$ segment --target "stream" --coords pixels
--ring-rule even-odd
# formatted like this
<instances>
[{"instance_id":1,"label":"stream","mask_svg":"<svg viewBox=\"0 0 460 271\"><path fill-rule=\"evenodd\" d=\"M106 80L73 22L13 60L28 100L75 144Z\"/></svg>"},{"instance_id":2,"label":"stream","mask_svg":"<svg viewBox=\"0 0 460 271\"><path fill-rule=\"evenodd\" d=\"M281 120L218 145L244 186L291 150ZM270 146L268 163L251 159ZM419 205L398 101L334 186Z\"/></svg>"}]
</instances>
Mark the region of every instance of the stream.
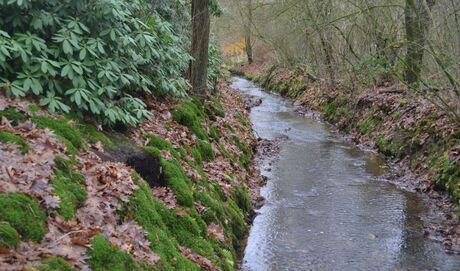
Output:
<instances>
[{"instance_id":1,"label":"stream","mask_svg":"<svg viewBox=\"0 0 460 271\"><path fill-rule=\"evenodd\" d=\"M262 167L261 172L268 177L268 183L261 191L267 202L259 211L251 229L244 255L242 266L243 271L296 270L460 270L460 256L445 253L440 244L424 238L422 218L427 208L421 196L415 193L405 191L379 178L388 171L384 158L377 154L363 151L337 134L330 131L329 126L315 120L296 115L292 103L284 98L265 92L245 79L235 77L232 87L245 94L261 98L263 102L260 106L253 108L250 115L255 133L261 138L272 140L281 136L289 137L282 145L280 155L270 169Z\"/></svg>"}]
</instances>

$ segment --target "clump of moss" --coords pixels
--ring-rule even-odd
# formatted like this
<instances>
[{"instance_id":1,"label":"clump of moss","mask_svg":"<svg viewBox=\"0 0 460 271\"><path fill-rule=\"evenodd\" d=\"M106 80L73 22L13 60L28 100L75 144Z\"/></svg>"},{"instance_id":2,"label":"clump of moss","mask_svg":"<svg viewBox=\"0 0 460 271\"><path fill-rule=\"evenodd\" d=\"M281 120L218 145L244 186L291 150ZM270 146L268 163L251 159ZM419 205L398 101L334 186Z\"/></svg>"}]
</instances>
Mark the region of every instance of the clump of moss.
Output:
<instances>
[{"instance_id":1,"label":"clump of moss","mask_svg":"<svg viewBox=\"0 0 460 271\"><path fill-rule=\"evenodd\" d=\"M375 143L379 150L384 154L391 157L396 158L398 159L403 157L406 152L408 146L407 145L402 139L398 139L397 137L388 137L380 136L376 138Z\"/></svg>"},{"instance_id":2,"label":"clump of moss","mask_svg":"<svg viewBox=\"0 0 460 271\"><path fill-rule=\"evenodd\" d=\"M197 148L201 155L202 160L205 161L211 161L215 160L215 155L212 149L212 148L211 144L207 141L202 140L198 140L197 143Z\"/></svg>"},{"instance_id":3,"label":"clump of moss","mask_svg":"<svg viewBox=\"0 0 460 271\"><path fill-rule=\"evenodd\" d=\"M203 129L202 124L204 121L204 113L196 103L197 102L193 102L188 102L184 103L175 109L171 112L175 121L183 125L188 127L198 138L203 139L207 139L207 135L205 130Z\"/></svg>"},{"instance_id":4,"label":"clump of moss","mask_svg":"<svg viewBox=\"0 0 460 271\"><path fill-rule=\"evenodd\" d=\"M88 263L92 270L97 271L134 271L139 270L138 266L132 256L129 254L120 250L119 248L112 246L108 240L104 236L98 235L93 238L92 247L88 254L90 258L89 257Z\"/></svg>"},{"instance_id":5,"label":"clump of moss","mask_svg":"<svg viewBox=\"0 0 460 271\"><path fill-rule=\"evenodd\" d=\"M185 149L183 147L175 149L170 142L164 139L159 136L151 134L148 134L144 136L149 140L148 147L152 147L157 149L161 151L162 150L168 150L173 157L177 159L185 159L187 154ZM150 149L151 152L154 149ZM156 156L159 157L160 159L160 156Z\"/></svg>"},{"instance_id":6,"label":"clump of moss","mask_svg":"<svg viewBox=\"0 0 460 271\"><path fill-rule=\"evenodd\" d=\"M19 235L17 231L7 222L0 222L0 248L7 248L12 249L16 248L16 247L19 242Z\"/></svg>"},{"instance_id":7,"label":"clump of moss","mask_svg":"<svg viewBox=\"0 0 460 271\"><path fill-rule=\"evenodd\" d=\"M248 127L250 126L250 122L245 118L243 114L239 113L235 114L235 117L243 126Z\"/></svg>"},{"instance_id":8,"label":"clump of moss","mask_svg":"<svg viewBox=\"0 0 460 271\"><path fill-rule=\"evenodd\" d=\"M221 134L217 127L211 127L210 130L209 134L210 138L215 139L213 140L219 141L220 137L221 139Z\"/></svg>"},{"instance_id":9,"label":"clump of moss","mask_svg":"<svg viewBox=\"0 0 460 271\"><path fill-rule=\"evenodd\" d=\"M22 240L26 241L30 240L36 242L40 242L45 235L46 215L41 209L37 201L24 194L18 193L0 193L0 218L4 221L9 223L20 235Z\"/></svg>"},{"instance_id":10,"label":"clump of moss","mask_svg":"<svg viewBox=\"0 0 460 271\"><path fill-rule=\"evenodd\" d=\"M55 158L55 170L54 174L55 176L51 183L53 187L53 193L60 197L60 207L57 212L67 220L72 219L75 215L78 208L82 207L87 195L84 187L85 181L84 176L76 172L75 171L73 162L59 156Z\"/></svg>"},{"instance_id":11,"label":"clump of moss","mask_svg":"<svg viewBox=\"0 0 460 271\"><path fill-rule=\"evenodd\" d=\"M145 136L149 141L148 145L152 147L155 147L161 150L169 150L173 148L172 144L166 140L156 135L150 134L145 135Z\"/></svg>"},{"instance_id":12,"label":"clump of moss","mask_svg":"<svg viewBox=\"0 0 460 271\"><path fill-rule=\"evenodd\" d=\"M113 142L103 133L99 131L98 130L95 125L79 123L78 128L79 129L81 134L84 135L85 138L88 143L93 144L100 142L104 144L106 146L110 148L113 148L114 146Z\"/></svg>"},{"instance_id":13,"label":"clump of moss","mask_svg":"<svg viewBox=\"0 0 460 271\"><path fill-rule=\"evenodd\" d=\"M52 257L42 261L41 265L39 266L38 270L43 271L71 271L75 270L75 269L71 267L69 263L63 259L59 257Z\"/></svg>"},{"instance_id":14,"label":"clump of moss","mask_svg":"<svg viewBox=\"0 0 460 271\"><path fill-rule=\"evenodd\" d=\"M191 151L191 154L194 159L196 164L200 165L203 159L200 152L197 148L193 148Z\"/></svg>"},{"instance_id":15,"label":"clump of moss","mask_svg":"<svg viewBox=\"0 0 460 271\"><path fill-rule=\"evenodd\" d=\"M73 179L69 176L60 171L55 171L55 178L52 180L53 192L55 195L59 196L60 200L60 206L57 212L61 215L67 220L71 219L75 216L77 209L82 207L87 195L85 190L82 185L78 183L78 180Z\"/></svg>"},{"instance_id":16,"label":"clump of moss","mask_svg":"<svg viewBox=\"0 0 460 271\"><path fill-rule=\"evenodd\" d=\"M241 240L243 240L245 236L247 231L247 227L244 221L244 216L242 212L238 207L234 201L229 198L224 205L225 216L229 218L227 220L231 222L224 224L224 228L229 234L232 239L232 243L235 249L237 249L239 245Z\"/></svg>"},{"instance_id":17,"label":"clump of moss","mask_svg":"<svg viewBox=\"0 0 460 271\"><path fill-rule=\"evenodd\" d=\"M440 187L450 192L453 196L456 201L460 204L460 166L449 159L448 155L446 153L440 163L440 172L436 179L436 184Z\"/></svg>"},{"instance_id":18,"label":"clump of moss","mask_svg":"<svg viewBox=\"0 0 460 271\"><path fill-rule=\"evenodd\" d=\"M243 167L248 168L250 164L252 157L252 151L250 147L246 144L242 142L241 141L237 136L232 136L233 140L238 148L241 150L242 154L240 157L240 163Z\"/></svg>"},{"instance_id":19,"label":"clump of moss","mask_svg":"<svg viewBox=\"0 0 460 271\"><path fill-rule=\"evenodd\" d=\"M84 144L83 141L83 136L79 129L78 129L71 124L70 121L62 118L38 117L33 118L33 120L37 125L37 127L42 128L47 128L51 130L56 134L63 144L66 144L67 150L70 154L76 154L77 150L82 148Z\"/></svg>"},{"instance_id":20,"label":"clump of moss","mask_svg":"<svg viewBox=\"0 0 460 271\"><path fill-rule=\"evenodd\" d=\"M12 125L16 125L20 122L27 120L27 118L26 114L17 111L16 109L12 108L7 108L5 109L0 111L0 120L3 117L7 118L12 124Z\"/></svg>"},{"instance_id":21,"label":"clump of moss","mask_svg":"<svg viewBox=\"0 0 460 271\"><path fill-rule=\"evenodd\" d=\"M151 248L162 258L162 267L166 270L200 270L196 265L188 260L179 252L177 240L169 233L169 228L164 222L175 223L171 216L175 215L174 210L169 210L161 203L152 197L152 194L150 189L146 182L139 178L138 174L134 174L133 179L140 188L134 192L133 196L129 203L129 208L133 217L148 233L147 237L151 244Z\"/></svg>"},{"instance_id":22,"label":"clump of moss","mask_svg":"<svg viewBox=\"0 0 460 271\"><path fill-rule=\"evenodd\" d=\"M212 101L213 107L213 111L215 115L224 118L226 115L225 110L222 104L219 99L213 99Z\"/></svg>"},{"instance_id":23,"label":"clump of moss","mask_svg":"<svg viewBox=\"0 0 460 271\"><path fill-rule=\"evenodd\" d=\"M29 146L27 144L24 139L19 136L6 131L0 131L0 142L7 143L9 142L12 143L19 145L21 153L25 154L26 153L30 150Z\"/></svg>"},{"instance_id":24,"label":"clump of moss","mask_svg":"<svg viewBox=\"0 0 460 271\"><path fill-rule=\"evenodd\" d=\"M244 188L239 188L235 189L234 193L235 201L238 207L242 210L244 214L249 214L252 209L252 203L251 199L250 194L247 188L243 187Z\"/></svg>"},{"instance_id":25,"label":"clump of moss","mask_svg":"<svg viewBox=\"0 0 460 271\"><path fill-rule=\"evenodd\" d=\"M146 146L145 148L144 146L144 151L150 154L159 159L161 158L161 150L155 147L150 146Z\"/></svg>"},{"instance_id":26,"label":"clump of moss","mask_svg":"<svg viewBox=\"0 0 460 271\"><path fill-rule=\"evenodd\" d=\"M376 117L374 115L372 116L367 118L359 121L356 126L357 132L362 135L366 135L375 130L380 123L380 120Z\"/></svg>"},{"instance_id":27,"label":"clump of moss","mask_svg":"<svg viewBox=\"0 0 460 271\"><path fill-rule=\"evenodd\" d=\"M161 159L160 163L163 168L166 181L169 187L173 190L176 195L177 200L181 205L189 207L193 207L193 196L188 184L189 180L185 174L180 163L174 160L172 161Z\"/></svg>"}]
</instances>

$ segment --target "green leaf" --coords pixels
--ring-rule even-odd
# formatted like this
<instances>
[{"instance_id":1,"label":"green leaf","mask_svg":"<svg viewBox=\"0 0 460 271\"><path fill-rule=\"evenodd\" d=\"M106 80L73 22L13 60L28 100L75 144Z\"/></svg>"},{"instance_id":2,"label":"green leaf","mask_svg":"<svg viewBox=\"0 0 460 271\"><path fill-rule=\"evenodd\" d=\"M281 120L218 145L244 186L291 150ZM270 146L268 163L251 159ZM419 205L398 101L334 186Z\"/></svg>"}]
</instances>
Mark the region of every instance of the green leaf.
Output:
<instances>
[{"instance_id":1,"label":"green leaf","mask_svg":"<svg viewBox=\"0 0 460 271\"><path fill-rule=\"evenodd\" d=\"M65 54L72 54L73 52L73 51L72 47L70 43L67 39L63 41L62 47Z\"/></svg>"},{"instance_id":2,"label":"green leaf","mask_svg":"<svg viewBox=\"0 0 460 271\"><path fill-rule=\"evenodd\" d=\"M86 56L87 52L86 48L84 48L80 51L79 55L79 59L81 60L84 60Z\"/></svg>"}]
</instances>

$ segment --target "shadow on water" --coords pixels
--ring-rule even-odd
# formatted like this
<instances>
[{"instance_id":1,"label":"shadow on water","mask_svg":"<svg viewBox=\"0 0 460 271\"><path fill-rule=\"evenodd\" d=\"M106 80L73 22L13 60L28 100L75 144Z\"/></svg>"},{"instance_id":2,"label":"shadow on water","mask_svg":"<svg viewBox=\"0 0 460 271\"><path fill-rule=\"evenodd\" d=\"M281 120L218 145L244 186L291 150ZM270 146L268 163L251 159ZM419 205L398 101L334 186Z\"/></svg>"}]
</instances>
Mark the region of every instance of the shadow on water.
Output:
<instances>
[{"instance_id":1,"label":"shadow on water","mask_svg":"<svg viewBox=\"0 0 460 271\"><path fill-rule=\"evenodd\" d=\"M261 138L272 139L282 135L287 135L289 139L282 147L279 159L270 172L265 172L269 178L267 186L262 189L262 193L267 199L267 203L256 218L250 233L243 261L243 270L253 271L266 270L460 270L460 256L446 254L440 245L424 238L421 217L426 209L423 202L417 194L403 191L388 183L378 180L379 176L385 174L386 163L379 155L362 151L329 131L326 126L316 121L297 116L289 102L281 97L264 92L245 79L236 78L232 87L246 94L262 98L262 104L251 111L251 118L255 131Z\"/></svg>"}]
</instances>

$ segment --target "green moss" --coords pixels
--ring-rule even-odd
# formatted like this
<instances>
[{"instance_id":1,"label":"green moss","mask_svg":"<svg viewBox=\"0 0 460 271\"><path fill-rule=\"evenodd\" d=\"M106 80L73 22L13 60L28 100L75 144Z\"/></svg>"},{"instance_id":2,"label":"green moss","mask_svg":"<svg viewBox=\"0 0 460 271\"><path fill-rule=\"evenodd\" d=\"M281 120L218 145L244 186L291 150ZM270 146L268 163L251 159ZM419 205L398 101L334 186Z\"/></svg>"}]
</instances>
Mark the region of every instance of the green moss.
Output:
<instances>
[{"instance_id":1,"label":"green moss","mask_svg":"<svg viewBox=\"0 0 460 271\"><path fill-rule=\"evenodd\" d=\"M43 260L38 270L43 271L71 271L76 270L70 266L70 264L63 259L59 257L52 257L45 260Z\"/></svg>"},{"instance_id":2,"label":"green moss","mask_svg":"<svg viewBox=\"0 0 460 271\"><path fill-rule=\"evenodd\" d=\"M240 157L239 161L241 166L248 168L252 159L252 151L250 147L246 144L242 142L241 141L237 136L232 136L233 140L238 148L241 150L242 154Z\"/></svg>"},{"instance_id":3,"label":"green moss","mask_svg":"<svg viewBox=\"0 0 460 271\"><path fill-rule=\"evenodd\" d=\"M222 104L219 99L213 99L213 103L214 111L215 115L224 118L226 115L225 110Z\"/></svg>"},{"instance_id":4,"label":"green moss","mask_svg":"<svg viewBox=\"0 0 460 271\"><path fill-rule=\"evenodd\" d=\"M170 161L162 159L161 161L161 165L164 171L164 175L168 186L172 189L176 196L178 203L184 206L191 207L193 206L193 196L191 191L188 185L188 179L183 170L179 162L175 161Z\"/></svg>"},{"instance_id":5,"label":"green moss","mask_svg":"<svg viewBox=\"0 0 460 271\"><path fill-rule=\"evenodd\" d=\"M110 148L113 148L114 146L113 142L103 133L99 131L96 127L96 126L89 124L80 123L78 126L79 129L81 134L84 135L85 138L88 143L93 144L100 142L104 144L106 146Z\"/></svg>"},{"instance_id":6,"label":"green moss","mask_svg":"<svg viewBox=\"0 0 460 271\"><path fill-rule=\"evenodd\" d=\"M191 150L191 154L194 159L196 164L201 164L203 159L202 158L200 151L196 148L194 148Z\"/></svg>"},{"instance_id":7,"label":"green moss","mask_svg":"<svg viewBox=\"0 0 460 271\"><path fill-rule=\"evenodd\" d=\"M177 149L173 148L172 144L168 141L156 135L150 134L145 135L145 136L149 141L148 146L151 147L155 148L161 151L162 150L168 150L174 158L179 159L185 159L186 157L186 150L182 147Z\"/></svg>"},{"instance_id":8,"label":"green moss","mask_svg":"<svg viewBox=\"0 0 460 271\"><path fill-rule=\"evenodd\" d=\"M70 174L59 170L55 172L55 177L51 182L53 189L53 193L60 197L60 206L57 212L61 215L67 220L74 218L76 213L77 209L83 207L87 195L85 190L81 183L81 178L83 177L72 178L72 176L79 176L76 174Z\"/></svg>"},{"instance_id":9,"label":"green moss","mask_svg":"<svg viewBox=\"0 0 460 271\"><path fill-rule=\"evenodd\" d=\"M53 131L67 148L67 151L72 154L76 154L77 150L82 148L84 144L83 141L83 136L79 129L77 128L68 120L60 118L38 117L33 118L34 123L36 123L39 128L47 128Z\"/></svg>"},{"instance_id":10,"label":"green moss","mask_svg":"<svg viewBox=\"0 0 460 271\"><path fill-rule=\"evenodd\" d=\"M235 117L242 125L246 127L250 127L250 122L245 118L243 114L239 113L235 114Z\"/></svg>"},{"instance_id":11,"label":"green moss","mask_svg":"<svg viewBox=\"0 0 460 271\"><path fill-rule=\"evenodd\" d=\"M16 247L19 242L19 235L17 231L7 222L0 222L0 248L8 248L12 249L16 248Z\"/></svg>"},{"instance_id":12,"label":"green moss","mask_svg":"<svg viewBox=\"0 0 460 271\"><path fill-rule=\"evenodd\" d=\"M152 197L152 194L150 189L146 182L139 178L140 177L136 174L132 177L140 187L140 189L135 191L133 196L129 203L129 208L135 221L145 229L148 233L147 237L151 244L150 245L153 251L159 255L162 259L162 267L166 270L200 270L196 265L188 260L180 254L178 244L176 239L169 231L169 225L175 223L174 217L175 215L174 210L169 210L161 203Z\"/></svg>"},{"instance_id":13,"label":"green moss","mask_svg":"<svg viewBox=\"0 0 460 271\"><path fill-rule=\"evenodd\" d=\"M34 104L30 104L28 107L29 111L33 114L35 114L41 111L41 109L38 105Z\"/></svg>"},{"instance_id":14,"label":"green moss","mask_svg":"<svg viewBox=\"0 0 460 271\"><path fill-rule=\"evenodd\" d=\"M5 109L0 111L0 120L3 117L7 118L12 124L12 125L16 125L20 122L27 120L27 117L25 113L19 112L14 108L7 108Z\"/></svg>"},{"instance_id":15,"label":"green moss","mask_svg":"<svg viewBox=\"0 0 460 271\"><path fill-rule=\"evenodd\" d=\"M105 237L98 235L93 238L92 247L88 254L89 258L88 263L93 271L126 271L133 270L131 271L139 270L138 266L130 254L122 251L118 248L111 245L109 241Z\"/></svg>"},{"instance_id":16,"label":"green moss","mask_svg":"<svg viewBox=\"0 0 460 271\"><path fill-rule=\"evenodd\" d=\"M246 187L243 187L235 189L234 193L235 201L238 207L242 210L244 214L249 214L252 209L252 203L249 191Z\"/></svg>"},{"instance_id":17,"label":"green moss","mask_svg":"<svg viewBox=\"0 0 460 271\"><path fill-rule=\"evenodd\" d=\"M173 147L171 143L164 139L156 135L150 134L148 134L144 136L149 140L148 145L148 146L155 147L161 150L168 150L173 149Z\"/></svg>"},{"instance_id":18,"label":"green moss","mask_svg":"<svg viewBox=\"0 0 460 271\"><path fill-rule=\"evenodd\" d=\"M381 122L382 121L373 114L372 116L359 121L358 122L356 126L357 132L362 135L366 135L375 130Z\"/></svg>"},{"instance_id":19,"label":"green moss","mask_svg":"<svg viewBox=\"0 0 460 271\"><path fill-rule=\"evenodd\" d=\"M401 158L406 154L407 148L406 141L405 143L403 139L400 139L396 137L386 137L380 136L376 138L375 143L379 150L384 154L391 157L396 158Z\"/></svg>"},{"instance_id":20,"label":"green moss","mask_svg":"<svg viewBox=\"0 0 460 271\"><path fill-rule=\"evenodd\" d=\"M211 127L210 130L209 134L210 138L211 138L217 141L218 142L222 135L221 134L217 127Z\"/></svg>"},{"instance_id":21,"label":"green moss","mask_svg":"<svg viewBox=\"0 0 460 271\"><path fill-rule=\"evenodd\" d=\"M182 104L171 112L175 121L183 125L188 127L198 138L203 139L207 139L207 135L205 130L203 129L202 124L204 121L204 114L202 110L196 103L192 101L193 102L187 102Z\"/></svg>"},{"instance_id":22,"label":"green moss","mask_svg":"<svg viewBox=\"0 0 460 271\"><path fill-rule=\"evenodd\" d=\"M17 135L10 133L6 131L0 131L0 142L7 143L13 143L19 145L21 153L25 154L26 153L30 150L29 146L27 144L24 139Z\"/></svg>"},{"instance_id":23,"label":"green moss","mask_svg":"<svg viewBox=\"0 0 460 271\"><path fill-rule=\"evenodd\" d=\"M224 224L224 227L226 231L232 239L232 244L236 250L240 244L241 240L244 240L247 231L247 227L244 221L244 216L241 211L233 200L229 199L224 206L225 215L228 217L228 223Z\"/></svg>"},{"instance_id":24,"label":"green moss","mask_svg":"<svg viewBox=\"0 0 460 271\"><path fill-rule=\"evenodd\" d=\"M37 201L23 194L17 193L0 193L0 221L8 222L20 235L22 240L26 241L30 240L36 242L41 241L45 234L46 217L45 213L41 210Z\"/></svg>"},{"instance_id":25,"label":"green moss","mask_svg":"<svg viewBox=\"0 0 460 271\"><path fill-rule=\"evenodd\" d=\"M211 144L207 141L202 140L198 140L197 143L197 148L201 155L203 161L211 161L215 160L215 155L212 149L212 148Z\"/></svg>"},{"instance_id":26,"label":"green moss","mask_svg":"<svg viewBox=\"0 0 460 271\"><path fill-rule=\"evenodd\" d=\"M149 146L145 147L144 146L144 151L150 154L159 159L161 158L161 150L155 147Z\"/></svg>"},{"instance_id":27,"label":"green moss","mask_svg":"<svg viewBox=\"0 0 460 271\"><path fill-rule=\"evenodd\" d=\"M460 166L457 162L457 164L450 160L447 154L445 154L440 163L440 170L438 175L436 179L436 184L443 189L450 192L454 198L457 203L460 204Z\"/></svg>"}]
</instances>

